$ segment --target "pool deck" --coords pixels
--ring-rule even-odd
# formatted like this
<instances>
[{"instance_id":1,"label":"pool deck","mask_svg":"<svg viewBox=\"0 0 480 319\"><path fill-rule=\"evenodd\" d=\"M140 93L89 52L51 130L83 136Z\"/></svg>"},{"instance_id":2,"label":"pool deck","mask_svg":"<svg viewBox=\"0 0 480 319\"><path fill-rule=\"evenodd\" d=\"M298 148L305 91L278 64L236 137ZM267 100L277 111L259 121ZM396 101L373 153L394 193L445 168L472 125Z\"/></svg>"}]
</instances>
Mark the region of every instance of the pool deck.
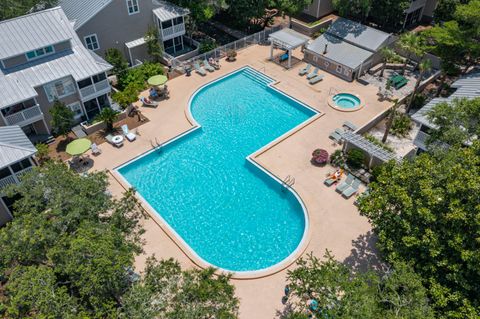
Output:
<instances>
[{"instance_id":1,"label":"pool deck","mask_svg":"<svg viewBox=\"0 0 480 319\"><path fill-rule=\"evenodd\" d=\"M143 114L151 121L139 127L137 141L130 143L126 141L123 147L119 149L105 143L100 146L103 153L96 157L91 156L94 160L93 170L110 169L111 191L114 195L119 195L124 189L114 168L151 149L153 140L163 143L192 128L193 122L188 118L187 105L192 94L201 86L230 72L248 65L279 81L275 87L323 113L297 131L270 144L252 156L253 160L282 180L288 175L295 177L296 182L293 187L303 200L308 210L310 225L308 240L303 248L304 253L313 251L316 256L323 256L325 249L331 250L338 260L361 264L360 257L370 245L363 238L369 234L371 227L365 218L361 217L353 204L354 198L346 200L336 193L334 187L329 188L322 184L326 174L334 170L330 167L316 167L310 164L311 153L316 148L323 148L331 152L341 147L332 143L328 136L335 128L341 127L343 122L347 120L359 126L366 124L377 115L391 106L391 102L382 102L378 100L376 86L347 82L321 70L324 80L314 85L309 85L305 77L298 76L298 69L306 64L301 63L288 70L268 61L270 47L257 45L238 52L236 62L221 61L222 68L203 77L195 73L188 77L182 76L169 81L170 99L161 102L157 109L141 108ZM275 318L283 308L281 301L287 270L282 270L274 274L256 279L236 279L232 281L236 288L236 293L240 300L240 318ZM160 227L158 219L148 218L144 223L145 253L136 259L136 268L141 271L145 264L146 257L154 254L158 258L175 258L185 267L196 267L181 245L165 227ZM355 112L340 112L328 106L327 100L333 91L359 94L367 106Z\"/></svg>"}]
</instances>

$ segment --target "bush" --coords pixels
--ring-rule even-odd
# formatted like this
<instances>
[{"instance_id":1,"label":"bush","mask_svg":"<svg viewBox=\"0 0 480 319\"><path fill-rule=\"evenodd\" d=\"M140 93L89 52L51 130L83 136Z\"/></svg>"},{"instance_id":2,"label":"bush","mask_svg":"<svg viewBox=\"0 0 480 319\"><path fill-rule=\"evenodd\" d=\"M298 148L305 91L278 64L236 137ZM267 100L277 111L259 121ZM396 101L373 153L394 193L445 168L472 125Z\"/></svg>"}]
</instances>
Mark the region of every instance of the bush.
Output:
<instances>
[{"instance_id":1,"label":"bush","mask_svg":"<svg viewBox=\"0 0 480 319\"><path fill-rule=\"evenodd\" d=\"M414 109L418 109L425 105L427 100L427 98L425 95L421 94L416 94L412 102L411 108Z\"/></svg>"},{"instance_id":2,"label":"bush","mask_svg":"<svg viewBox=\"0 0 480 319\"><path fill-rule=\"evenodd\" d=\"M369 134L365 134L364 137L366 139L376 145L384 149L393 153L394 151L394 149L387 145L381 142L380 140L373 136Z\"/></svg>"},{"instance_id":3,"label":"bush","mask_svg":"<svg viewBox=\"0 0 480 319\"><path fill-rule=\"evenodd\" d=\"M40 164L44 163L45 162L50 159L49 152L49 148L47 144L41 143L39 143L35 145L35 146L37 150L36 157Z\"/></svg>"},{"instance_id":4,"label":"bush","mask_svg":"<svg viewBox=\"0 0 480 319\"><path fill-rule=\"evenodd\" d=\"M332 166L337 167L343 167L345 164L345 158L343 153L342 150L336 150L331 154L330 158L330 162Z\"/></svg>"},{"instance_id":5,"label":"bush","mask_svg":"<svg viewBox=\"0 0 480 319\"><path fill-rule=\"evenodd\" d=\"M399 137L404 137L408 135L410 131L412 126L412 122L410 118L405 114L401 113L398 113L394 118L391 128L391 133L396 136Z\"/></svg>"},{"instance_id":6,"label":"bush","mask_svg":"<svg viewBox=\"0 0 480 319\"><path fill-rule=\"evenodd\" d=\"M127 86L133 83L142 90L146 88L146 82L148 78L155 75L164 74L164 69L162 65L158 63L154 63L146 62L140 66L130 69L126 72L124 76L118 79L118 88L123 91Z\"/></svg>"},{"instance_id":7,"label":"bush","mask_svg":"<svg viewBox=\"0 0 480 319\"><path fill-rule=\"evenodd\" d=\"M353 168L359 169L364 163L365 158L364 154L361 150L357 149L352 149L347 152L347 164Z\"/></svg>"},{"instance_id":8,"label":"bush","mask_svg":"<svg viewBox=\"0 0 480 319\"><path fill-rule=\"evenodd\" d=\"M214 39L210 37L206 37L205 39L201 41L199 48L199 52L201 53L205 53L215 49L217 46L215 39Z\"/></svg>"},{"instance_id":9,"label":"bush","mask_svg":"<svg viewBox=\"0 0 480 319\"><path fill-rule=\"evenodd\" d=\"M110 63L113 66L112 73L116 75L118 80L120 78L127 72L128 68L128 63L121 52L121 51L115 48L108 48L105 53L105 57L106 61Z\"/></svg>"}]
</instances>

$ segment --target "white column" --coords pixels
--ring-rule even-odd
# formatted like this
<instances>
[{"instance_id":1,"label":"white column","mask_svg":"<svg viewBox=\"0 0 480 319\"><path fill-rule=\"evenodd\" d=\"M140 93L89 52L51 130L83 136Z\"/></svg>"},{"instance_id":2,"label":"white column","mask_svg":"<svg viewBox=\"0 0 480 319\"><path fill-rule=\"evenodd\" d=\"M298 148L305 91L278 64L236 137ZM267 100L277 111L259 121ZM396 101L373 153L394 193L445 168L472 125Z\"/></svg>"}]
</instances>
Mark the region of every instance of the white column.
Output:
<instances>
[{"instance_id":1,"label":"white column","mask_svg":"<svg viewBox=\"0 0 480 319\"><path fill-rule=\"evenodd\" d=\"M272 40L271 42L270 55L270 59L272 62L273 58L273 48L274 44Z\"/></svg>"},{"instance_id":2,"label":"white column","mask_svg":"<svg viewBox=\"0 0 480 319\"><path fill-rule=\"evenodd\" d=\"M292 68L291 67L291 61L292 49L288 49L288 69Z\"/></svg>"}]
</instances>

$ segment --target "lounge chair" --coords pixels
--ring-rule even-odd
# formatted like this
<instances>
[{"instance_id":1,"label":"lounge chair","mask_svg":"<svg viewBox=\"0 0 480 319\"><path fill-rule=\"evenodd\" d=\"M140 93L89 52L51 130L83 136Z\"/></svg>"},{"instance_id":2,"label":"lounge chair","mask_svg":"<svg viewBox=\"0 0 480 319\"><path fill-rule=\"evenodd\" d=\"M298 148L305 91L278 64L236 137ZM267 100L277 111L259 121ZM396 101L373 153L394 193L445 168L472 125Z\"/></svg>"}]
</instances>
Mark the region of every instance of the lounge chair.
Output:
<instances>
[{"instance_id":1,"label":"lounge chair","mask_svg":"<svg viewBox=\"0 0 480 319\"><path fill-rule=\"evenodd\" d=\"M194 65L195 71L199 74L203 76L205 76L207 74L204 68L200 66L198 62L195 62Z\"/></svg>"},{"instance_id":2,"label":"lounge chair","mask_svg":"<svg viewBox=\"0 0 480 319\"><path fill-rule=\"evenodd\" d=\"M336 191L340 193L341 193L351 185L355 178L353 175L349 174L348 173L346 180L338 185L336 188Z\"/></svg>"},{"instance_id":3,"label":"lounge chair","mask_svg":"<svg viewBox=\"0 0 480 319\"><path fill-rule=\"evenodd\" d=\"M318 75L318 71L319 71L318 67L315 67L315 69L307 75L307 79L309 79L309 80L317 76Z\"/></svg>"},{"instance_id":4,"label":"lounge chair","mask_svg":"<svg viewBox=\"0 0 480 319\"><path fill-rule=\"evenodd\" d=\"M140 100L140 101L144 107L152 107L156 108L158 106L158 102L153 101L149 100L142 96L139 100Z\"/></svg>"},{"instance_id":5,"label":"lounge chair","mask_svg":"<svg viewBox=\"0 0 480 319\"><path fill-rule=\"evenodd\" d=\"M323 81L324 76L322 75L317 75L309 80L309 84L313 85L314 84L321 81L322 79Z\"/></svg>"},{"instance_id":6,"label":"lounge chair","mask_svg":"<svg viewBox=\"0 0 480 319\"><path fill-rule=\"evenodd\" d=\"M342 136L336 132L331 132L329 136L329 138L334 140L335 142L340 143L342 139Z\"/></svg>"},{"instance_id":7,"label":"lounge chair","mask_svg":"<svg viewBox=\"0 0 480 319\"><path fill-rule=\"evenodd\" d=\"M343 189L342 196L348 199L349 198L353 195L357 193L359 189L361 182L359 179L354 179L354 180L351 185L344 190Z\"/></svg>"},{"instance_id":8,"label":"lounge chair","mask_svg":"<svg viewBox=\"0 0 480 319\"><path fill-rule=\"evenodd\" d=\"M108 141L108 142L114 146L119 147L121 147L123 145L123 141L119 142L120 143L115 143L113 140L113 135L109 134L104 138Z\"/></svg>"},{"instance_id":9,"label":"lounge chair","mask_svg":"<svg viewBox=\"0 0 480 319\"><path fill-rule=\"evenodd\" d=\"M121 126L122 131L125 137L131 142L135 140L136 139L136 135L133 133L129 131L128 126L129 125L125 124Z\"/></svg>"},{"instance_id":10,"label":"lounge chair","mask_svg":"<svg viewBox=\"0 0 480 319\"><path fill-rule=\"evenodd\" d=\"M345 130L338 128L336 128L334 132L340 135L341 137L345 132Z\"/></svg>"},{"instance_id":11,"label":"lounge chair","mask_svg":"<svg viewBox=\"0 0 480 319\"><path fill-rule=\"evenodd\" d=\"M288 60L289 56L289 54L287 53L285 53L279 57L279 62L282 62Z\"/></svg>"},{"instance_id":12,"label":"lounge chair","mask_svg":"<svg viewBox=\"0 0 480 319\"><path fill-rule=\"evenodd\" d=\"M98 155L102 153L101 149L99 148L98 147L96 143L92 143L91 146L91 150L93 155Z\"/></svg>"},{"instance_id":13,"label":"lounge chair","mask_svg":"<svg viewBox=\"0 0 480 319\"><path fill-rule=\"evenodd\" d=\"M307 64L305 67L299 70L299 75L302 76L308 73L310 70L312 66L311 64Z\"/></svg>"},{"instance_id":14,"label":"lounge chair","mask_svg":"<svg viewBox=\"0 0 480 319\"><path fill-rule=\"evenodd\" d=\"M206 59L203 61L203 65L206 70L210 72L214 72L215 70L215 68L209 64L209 63Z\"/></svg>"},{"instance_id":15,"label":"lounge chair","mask_svg":"<svg viewBox=\"0 0 480 319\"><path fill-rule=\"evenodd\" d=\"M354 124L348 121L346 121L343 123L343 127L344 127L352 131L355 131L357 128L358 127Z\"/></svg>"}]
</instances>

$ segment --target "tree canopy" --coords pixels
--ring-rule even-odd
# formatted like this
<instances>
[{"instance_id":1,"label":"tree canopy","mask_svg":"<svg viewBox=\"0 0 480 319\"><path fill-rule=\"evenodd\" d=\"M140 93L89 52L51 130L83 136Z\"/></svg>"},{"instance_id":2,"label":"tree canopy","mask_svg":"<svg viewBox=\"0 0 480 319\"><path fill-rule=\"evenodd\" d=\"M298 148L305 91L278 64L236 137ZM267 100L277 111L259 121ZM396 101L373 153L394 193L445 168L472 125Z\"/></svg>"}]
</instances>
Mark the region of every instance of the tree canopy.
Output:
<instances>
[{"instance_id":1,"label":"tree canopy","mask_svg":"<svg viewBox=\"0 0 480 319\"><path fill-rule=\"evenodd\" d=\"M73 111L69 108L62 102L56 99L53 104L49 111L52 117L51 124L55 134L67 136L71 129L74 123L74 115Z\"/></svg>"},{"instance_id":2,"label":"tree canopy","mask_svg":"<svg viewBox=\"0 0 480 319\"><path fill-rule=\"evenodd\" d=\"M404 12L410 6L411 0L372 0L372 5L370 13L370 18L384 28L392 30L396 29L402 26L405 18Z\"/></svg>"},{"instance_id":3,"label":"tree canopy","mask_svg":"<svg viewBox=\"0 0 480 319\"><path fill-rule=\"evenodd\" d=\"M26 14L31 11L37 11L56 6L58 4L58 0L24 0L20 1L16 0L2 0L2 6L0 12L0 20L8 19L17 17Z\"/></svg>"}]
</instances>

